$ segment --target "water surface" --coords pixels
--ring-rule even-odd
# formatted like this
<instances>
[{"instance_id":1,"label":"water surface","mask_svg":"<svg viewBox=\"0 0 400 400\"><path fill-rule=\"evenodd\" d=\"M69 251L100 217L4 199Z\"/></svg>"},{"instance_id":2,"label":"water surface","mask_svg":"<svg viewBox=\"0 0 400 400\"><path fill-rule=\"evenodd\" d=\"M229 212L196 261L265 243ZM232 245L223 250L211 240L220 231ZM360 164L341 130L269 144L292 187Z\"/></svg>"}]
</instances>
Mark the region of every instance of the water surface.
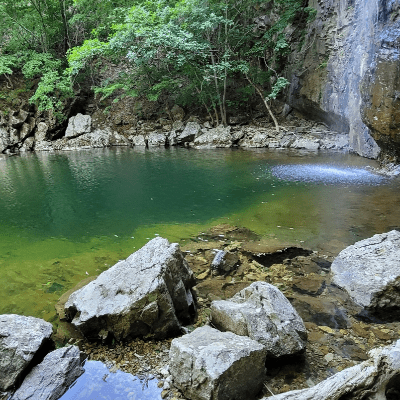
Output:
<instances>
[{"instance_id":1,"label":"water surface","mask_svg":"<svg viewBox=\"0 0 400 400\"><path fill-rule=\"evenodd\" d=\"M376 166L376 162L348 154L258 150L233 150L143 149L113 148L87 151L31 154L0 160L0 313L14 313L37 316L52 321L55 315L54 305L60 295L88 275L96 275L130 254L156 235L160 235L183 244L192 237L219 223L244 226L261 235L293 242L332 254L359 240L400 226L400 196L398 179L389 180L370 172L368 168Z\"/></svg>"}]
</instances>

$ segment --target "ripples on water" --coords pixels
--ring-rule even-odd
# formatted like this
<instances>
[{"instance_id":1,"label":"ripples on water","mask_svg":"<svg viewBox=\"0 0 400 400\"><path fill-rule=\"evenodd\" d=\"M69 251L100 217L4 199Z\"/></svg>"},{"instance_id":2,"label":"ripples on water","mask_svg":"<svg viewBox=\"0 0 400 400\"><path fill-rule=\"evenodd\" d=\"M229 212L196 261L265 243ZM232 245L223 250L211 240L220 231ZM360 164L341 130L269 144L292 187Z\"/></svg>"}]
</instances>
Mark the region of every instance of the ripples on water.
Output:
<instances>
[{"instance_id":1,"label":"ripples on water","mask_svg":"<svg viewBox=\"0 0 400 400\"><path fill-rule=\"evenodd\" d=\"M271 168L272 175L281 180L303 182L310 182L328 184L344 184L367 185L378 185L383 183L388 180L386 177L361 168L351 168L323 165L278 165Z\"/></svg>"}]
</instances>

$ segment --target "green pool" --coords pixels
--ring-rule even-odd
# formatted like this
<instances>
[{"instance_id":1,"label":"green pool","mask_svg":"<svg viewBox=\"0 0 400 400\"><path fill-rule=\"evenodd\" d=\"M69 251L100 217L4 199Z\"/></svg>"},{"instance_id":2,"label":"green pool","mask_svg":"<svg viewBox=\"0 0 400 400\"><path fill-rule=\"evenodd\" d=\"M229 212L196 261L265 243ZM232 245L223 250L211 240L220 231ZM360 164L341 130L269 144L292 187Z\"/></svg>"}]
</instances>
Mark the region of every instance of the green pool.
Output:
<instances>
[{"instance_id":1,"label":"green pool","mask_svg":"<svg viewBox=\"0 0 400 400\"><path fill-rule=\"evenodd\" d=\"M0 159L0 313L15 313L40 317L51 321L55 316L54 305L60 295L88 275L97 274L130 254L157 234L182 243L213 225L221 223L244 226L260 234L294 242L333 254L345 246L363 238L400 226L400 193L398 179L387 180L380 177L365 178L366 167L375 166L375 162L347 154L311 153L259 150L233 150L143 149L115 148L88 151L32 154ZM359 179L344 179L350 172L349 168L361 174ZM321 179L309 179L317 174L317 168ZM331 172L336 179L324 179ZM290 167L289 173L280 167Z\"/></svg>"}]
</instances>

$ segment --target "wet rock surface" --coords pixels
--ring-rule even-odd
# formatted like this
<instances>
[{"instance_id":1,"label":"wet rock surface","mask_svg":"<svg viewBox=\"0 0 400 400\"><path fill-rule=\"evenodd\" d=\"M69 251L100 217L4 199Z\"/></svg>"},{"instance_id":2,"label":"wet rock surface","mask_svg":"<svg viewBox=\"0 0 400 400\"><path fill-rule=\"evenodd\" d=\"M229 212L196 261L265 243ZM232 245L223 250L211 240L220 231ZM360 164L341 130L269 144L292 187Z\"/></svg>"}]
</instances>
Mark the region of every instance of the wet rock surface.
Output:
<instances>
[{"instance_id":1,"label":"wet rock surface","mask_svg":"<svg viewBox=\"0 0 400 400\"><path fill-rule=\"evenodd\" d=\"M32 369L26 377L21 385L11 398L11 400L26 400L30 399L51 400L57 400L65 393L73 382L83 373L81 353L77 346L68 346L53 351L46 355L42 362Z\"/></svg>"},{"instance_id":2,"label":"wet rock surface","mask_svg":"<svg viewBox=\"0 0 400 400\"><path fill-rule=\"evenodd\" d=\"M0 315L0 391L5 391L20 383L21 376L37 361L40 361L50 346L50 337L52 333L52 325L46 321L36 318L10 314Z\"/></svg>"},{"instance_id":3,"label":"wet rock surface","mask_svg":"<svg viewBox=\"0 0 400 400\"><path fill-rule=\"evenodd\" d=\"M390 313L387 317L393 317L393 313L400 314L400 298L399 294L400 280L400 232L394 230L387 233L379 234L367 239L358 242L340 252L333 262L331 267L333 276L333 283L347 290L355 302L371 311L382 315Z\"/></svg>"},{"instance_id":4,"label":"wet rock surface","mask_svg":"<svg viewBox=\"0 0 400 400\"><path fill-rule=\"evenodd\" d=\"M243 336L247 336L263 345L267 353L267 357L280 357L299 353L305 349L307 334L303 321L296 311L282 293L274 286L265 282L255 282L228 300L212 301L211 306L211 321L212 325L224 331L230 331Z\"/></svg>"},{"instance_id":5,"label":"wet rock surface","mask_svg":"<svg viewBox=\"0 0 400 400\"><path fill-rule=\"evenodd\" d=\"M189 399L204 400L225 400L236 399L240 400L251 399L260 391L265 375L265 352L262 345L246 337L236 335L230 332L221 332L208 326L197 328L191 333L172 341L170 352L170 369L174 385L180 389Z\"/></svg>"},{"instance_id":6,"label":"wet rock surface","mask_svg":"<svg viewBox=\"0 0 400 400\"><path fill-rule=\"evenodd\" d=\"M374 349L370 353L370 359L360 364L342 371L325 380L309 389L294 391L274 396L275 399L282 400L313 400L350 399L359 400L368 398L375 399L397 399L400 394L400 387L398 373L400 366L400 341L397 341L394 345L383 348Z\"/></svg>"},{"instance_id":7,"label":"wet rock surface","mask_svg":"<svg viewBox=\"0 0 400 400\"><path fill-rule=\"evenodd\" d=\"M171 244L165 239L159 237L152 240L125 260L119 262L103 273L95 280L72 294L65 305L65 314L84 335L93 338L106 338L110 336L120 340L146 335L162 338L180 332L182 322L189 323L195 312L195 301L191 293L191 288L194 284L193 275L189 269L177 244Z\"/></svg>"}]
</instances>

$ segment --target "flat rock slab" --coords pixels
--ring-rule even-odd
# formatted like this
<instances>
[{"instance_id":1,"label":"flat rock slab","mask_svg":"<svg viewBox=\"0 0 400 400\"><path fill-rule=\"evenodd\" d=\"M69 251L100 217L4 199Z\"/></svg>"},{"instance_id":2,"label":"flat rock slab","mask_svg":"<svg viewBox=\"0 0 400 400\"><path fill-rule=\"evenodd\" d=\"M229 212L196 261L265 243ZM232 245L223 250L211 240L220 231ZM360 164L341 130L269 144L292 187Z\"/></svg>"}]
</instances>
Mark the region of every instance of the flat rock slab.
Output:
<instances>
[{"instance_id":1,"label":"flat rock slab","mask_svg":"<svg viewBox=\"0 0 400 400\"><path fill-rule=\"evenodd\" d=\"M251 400L258 394L266 377L265 362L265 350L259 343L246 337L236 335L230 332L221 332L209 326L203 326L184 336L173 340L171 344L170 355L170 371L173 379L174 385L180 389L186 397L192 400Z\"/></svg>"},{"instance_id":2,"label":"flat rock slab","mask_svg":"<svg viewBox=\"0 0 400 400\"><path fill-rule=\"evenodd\" d=\"M233 332L238 335L247 336L263 345L267 352L267 357L278 357L295 354L304 350L307 338L307 331L301 318L280 290L274 286L265 282L255 282L239 292L229 300L219 300L211 302L211 310L212 324L219 329Z\"/></svg>"},{"instance_id":3,"label":"flat rock slab","mask_svg":"<svg viewBox=\"0 0 400 400\"><path fill-rule=\"evenodd\" d=\"M118 340L122 340L134 337L149 335L156 338L163 338L178 333L181 328L181 323L190 322L195 310L195 305L191 290L196 281L183 256L178 244L171 244L165 239L158 237L149 242L142 248L124 260L119 262L108 270L99 275L97 279L72 294L65 305L65 315L87 337L96 339L100 337L104 339L109 333Z\"/></svg>"},{"instance_id":4,"label":"flat rock slab","mask_svg":"<svg viewBox=\"0 0 400 400\"><path fill-rule=\"evenodd\" d=\"M373 237L360 241L340 252L331 265L331 269L333 276L333 283L346 290L356 303L368 309L380 312L385 310L392 311L395 309L400 310L400 297L399 293L400 283L400 232L394 230L387 233L374 235Z\"/></svg>"},{"instance_id":5,"label":"flat rock slab","mask_svg":"<svg viewBox=\"0 0 400 400\"><path fill-rule=\"evenodd\" d=\"M81 354L78 346L67 346L69 347L60 348L46 355L42 362L32 369L32 371L27 375L19 389L15 393L10 400L31 400L35 399L46 400L57 400L67 391L70 386L84 371L81 365Z\"/></svg>"},{"instance_id":6,"label":"flat rock slab","mask_svg":"<svg viewBox=\"0 0 400 400\"><path fill-rule=\"evenodd\" d=\"M41 319L11 314L0 315L0 390L6 391L14 386L24 372L29 366L36 353L41 352L50 342L50 337L52 333L52 325Z\"/></svg>"},{"instance_id":7,"label":"flat rock slab","mask_svg":"<svg viewBox=\"0 0 400 400\"><path fill-rule=\"evenodd\" d=\"M388 347L375 349L369 353L371 358L353 367L344 370L308 389L298 390L288 392L273 396L274 400L338 400L342 399L361 400L390 400L398 399L398 372L400 369L400 341ZM272 399L272 397L268 397L268 400ZM267 400L266 397L261 400Z\"/></svg>"}]
</instances>

